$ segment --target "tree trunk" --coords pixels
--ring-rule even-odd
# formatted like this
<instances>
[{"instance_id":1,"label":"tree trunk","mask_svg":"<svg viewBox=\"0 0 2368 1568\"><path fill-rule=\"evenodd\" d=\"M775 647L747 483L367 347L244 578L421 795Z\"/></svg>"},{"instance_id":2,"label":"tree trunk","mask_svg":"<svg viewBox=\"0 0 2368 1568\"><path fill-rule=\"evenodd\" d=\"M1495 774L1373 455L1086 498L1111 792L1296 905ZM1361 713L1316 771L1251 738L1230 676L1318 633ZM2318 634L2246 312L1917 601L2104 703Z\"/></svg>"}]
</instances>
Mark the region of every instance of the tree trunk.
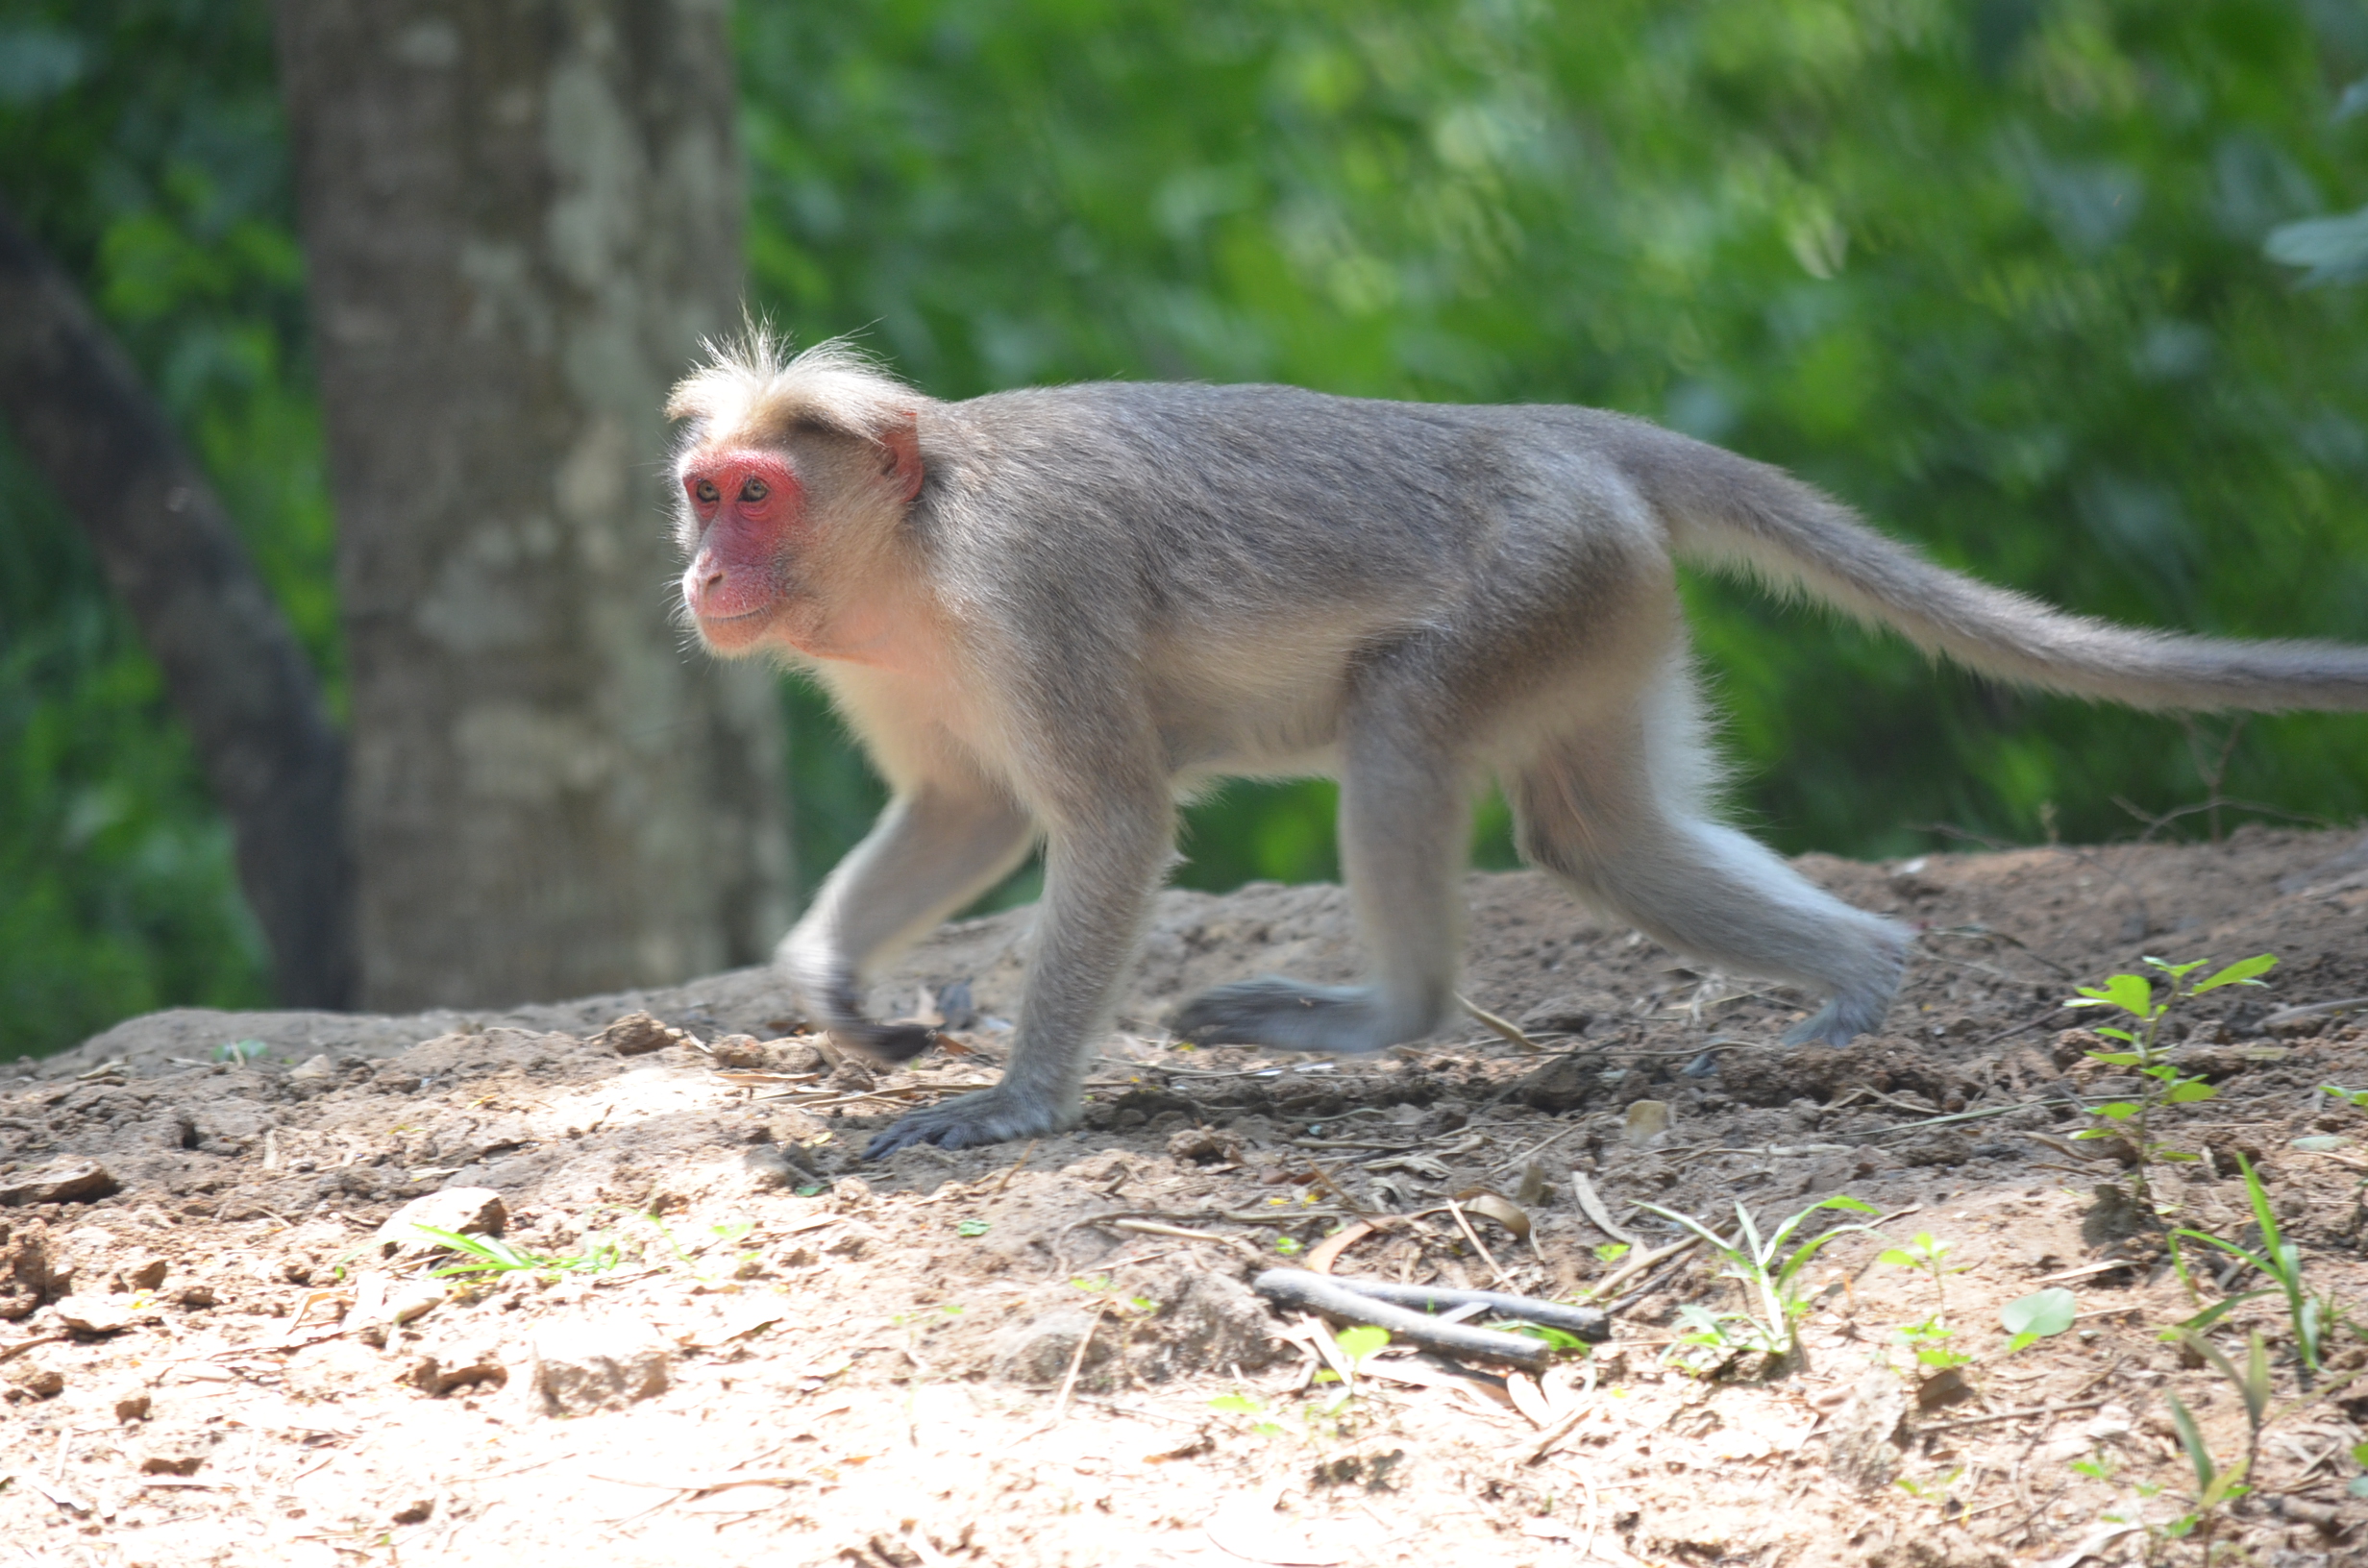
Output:
<instances>
[{"instance_id":1,"label":"tree trunk","mask_svg":"<svg viewBox=\"0 0 2368 1568\"><path fill-rule=\"evenodd\" d=\"M256 571L217 497L130 362L65 276L0 207L0 404L29 458L45 474L91 541L113 591L124 600L190 735L217 804L232 823L241 888L271 947L276 994L284 1007L350 1007L356 983L350 870L342 821L343 745L328 719L314 673Z\"/></svg>"},{"instance_id":2,"label":"tree trunk","mask_svg":"<svg viewBox=\"0 0 2368 1568\"><path fill-rule=\"evenodd\" d=\"M437 0L282 0L277 13L328 433L352 699L351 793L365 1006L496 1005L675 980L758 956L785 922L788 875L778 710L768 674L693 662L674 615L674 560L660 505L668 438L658 407L703 337L736 324L741 282L734 91L722 0L526 0L457 8Z\"/></svg>"}]
</instances>

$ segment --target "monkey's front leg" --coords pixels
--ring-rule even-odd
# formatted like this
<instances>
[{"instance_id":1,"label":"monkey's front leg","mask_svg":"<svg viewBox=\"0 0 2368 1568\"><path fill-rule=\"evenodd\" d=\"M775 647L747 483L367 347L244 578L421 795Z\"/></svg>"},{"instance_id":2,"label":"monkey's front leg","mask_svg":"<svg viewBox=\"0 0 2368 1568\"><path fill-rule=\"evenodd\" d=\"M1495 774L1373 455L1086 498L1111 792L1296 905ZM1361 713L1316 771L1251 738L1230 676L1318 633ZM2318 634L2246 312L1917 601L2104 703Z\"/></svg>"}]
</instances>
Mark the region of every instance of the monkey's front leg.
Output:
<instances>
[{"instance_id":1,"label":"monkey's front leg","mask_svg":"<svg viewBox=\"0 0 2368 1568\"><path fill-rule=\"evenodd\" d=\"M1082 1088L1091 1048L1105 1025L1118 979L1134 950L1146 912L1172 844L1172 809L1164 792L1147 792L1144 798L1100 804L1081 815L1082 825L1054 830L1048 844L1046 891L1041 901L1015 1048L1001 1082L987 1091L965 1095L906 1115L871 1141L864 1158L878 1159L918 1142L957 1149L1050 1132L1073 1124L1082 1110Z\"/></svg>"},{"instance_id":2,"label":"monkey's front leg","mask_svg":"<svg viewBox=\"0 0 2368 1568\"><path fill-rule=\"evenodd\" d=\"M863 842L838 864L803 918L780 945L776 959L807 1014L839 1042L884 1062L905 1061L927 1047L931 1033L924 1027L884 1025L865 1016L859 990L864 972L1006 874L1025 852L1032 831L1021 808L990 788L966 780L931 780L895 797Z\"/></svg>"}]
</instances>

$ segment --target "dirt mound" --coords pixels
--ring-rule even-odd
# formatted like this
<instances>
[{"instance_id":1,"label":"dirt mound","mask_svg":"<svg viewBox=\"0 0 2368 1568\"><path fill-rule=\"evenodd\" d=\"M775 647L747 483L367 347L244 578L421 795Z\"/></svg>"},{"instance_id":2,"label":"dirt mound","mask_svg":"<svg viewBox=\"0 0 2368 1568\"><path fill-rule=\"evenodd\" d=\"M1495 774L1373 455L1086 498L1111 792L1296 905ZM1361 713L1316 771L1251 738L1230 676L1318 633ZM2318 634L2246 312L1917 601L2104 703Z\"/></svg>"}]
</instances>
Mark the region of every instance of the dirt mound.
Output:
<instances>
[{"instance_id":1,"label":"dirt mound","mask_svg":"<svg viewBox=\"0 0 2368 1568\"><path fill-rule=\"evenodd\" d=\"M2320 1086L2368 1087L2368 1044L2347 1011L2273 1017L2278 1009L2368 995L2368 856L2353 837L2245 831L2222 846L2036 849L1866 866L1812 856L1810 875L1921 928L1908 985L1885 1033L1843 1048L1781 1046L1799 997L1690 967L1522 873L1471 878L1466 993L1516 1031L1340 1062L1168 1047L1157 1019L1193 989L1256 972L1346 979L1357 962L1337 888L1165 894L1075 1131L1025 1145L856 1162L867 1136L908 1106L991 1080L1010 1041L1028 912L948 926L875 989L876 1012L944 1022L949 1046L903 1072L878 1073L810 1040L766 970L562 1004L407 1018L181 1011L134 1019L0 1086L0 1538L68 1562L858 1561L873 1564L1434 1561L2060 1562L2084 1539L2125 1557L2194 1490L2163 1393L2176 1388L2224 1462L2247 1446L2234 1390L2155 1333L2196 1310L2109 1145L2076 1140L2093 1105L2133 1089L2060 1002L2139 957L2282 955L2270 984L2201 997L2171 1028L2215 1097L2167 1111L2155 1135L2201 1160L2158 1168L2158 1194L2183 1222L2257 1247L2238 1157L2257 1166L2314 1289L2368 1316L2357 1190L2367 1115ZM1886 1243L1845 1231L1804 1275L1806 1364L1763 1380L1681 1339L1739 1298L1698 1256L1677 1255L1615 1286L1616 1339L1537 1378L1391 1348L1340 1383L1311 1381L1337 1347L1246 1287L1263 1264L1570 1299L1684 1235L1645 1203L1722 1222L1740 1200L1765 1222L1843 1191L1879 1209L1891 1245L1932 1232L1946 1261L1925 1275L1875 1261ZM2334 1380L2364 1349L2337 1321L2314 1389L2301 1386L2291 1325L2276 1295L2235 1308L2215 1332L2263 1332L2282 1401L2243 1501L2214 1524L2263 1561L2326 1562L2362 1549L2350 1452L2368 1409ZM2010 1352L2000 1305L2051 1286L2077 1293L2077 1328ZM438 1250L393 1215L425 1200L461 1238ZM2189 1244L2187 1276L2205 1299L2247 1286L2242 1264L2215 1280Z\"/></svg>"}]
</instances>

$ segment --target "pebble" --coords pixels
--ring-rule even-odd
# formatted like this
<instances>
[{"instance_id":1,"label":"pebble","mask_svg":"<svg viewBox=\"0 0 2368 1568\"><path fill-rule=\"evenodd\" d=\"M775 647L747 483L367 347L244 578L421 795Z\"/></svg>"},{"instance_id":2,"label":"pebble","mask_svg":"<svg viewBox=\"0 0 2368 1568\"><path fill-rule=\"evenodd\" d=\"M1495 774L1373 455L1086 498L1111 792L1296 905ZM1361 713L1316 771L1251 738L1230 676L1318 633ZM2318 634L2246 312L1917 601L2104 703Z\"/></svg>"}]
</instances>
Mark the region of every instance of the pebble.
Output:
<instances>
[{"instance_id":1,"label":"pebble","mask_svg":"<svg viewBox=\"0 0 2368 1568\"><path fill-rule=\"evenodd\" d=\"M456 1234L500 1236L506 1230L508 1215L501 1195L491 1188L463 1187L440 1189L406 1203L379 1228L375 1238L382 1255L425 1251L441 1244L420 1233L421 1226Z\"/></svg>"},{"instance_id":2,"label":"pebble","mask_svg":"<svg viewBox=\"0 0 2368 1568\"><path fill-rule=\"evenodd\" d=\"M140 1305L130 1295L68 1295L52 1304L50 1311L64 1326L77 1332L104 1335L117 1333L139 1321L152 1319L158 1315L155 1308Z\"/></svg>"},{"instance_id":3,"label":"pebble","mask_svg":"<svg viewBox=\"0 0 2368 1568\"><path fill-rule=\"evenodd\" d=\"M650 1323L620 1317L557 1322L544 1327L534 1337L532 1384L547 1414L573 1415L621 1408L663 1392L671 1384L672 1347Z\"/></svg>"},{"instance_id":4,"label":"pebble","mask_svg":"<svg viewBox=\"0 0 2368 1568\"><path fill-rule=\"evenodd\" d=\"M88 1160L71 1160L55 1163L40 1170L0 1178L0 1206L21 1206L51 1203L86 1202L115 1193L120 1187L105 1166Z\"/></svg>"}]
</instances>

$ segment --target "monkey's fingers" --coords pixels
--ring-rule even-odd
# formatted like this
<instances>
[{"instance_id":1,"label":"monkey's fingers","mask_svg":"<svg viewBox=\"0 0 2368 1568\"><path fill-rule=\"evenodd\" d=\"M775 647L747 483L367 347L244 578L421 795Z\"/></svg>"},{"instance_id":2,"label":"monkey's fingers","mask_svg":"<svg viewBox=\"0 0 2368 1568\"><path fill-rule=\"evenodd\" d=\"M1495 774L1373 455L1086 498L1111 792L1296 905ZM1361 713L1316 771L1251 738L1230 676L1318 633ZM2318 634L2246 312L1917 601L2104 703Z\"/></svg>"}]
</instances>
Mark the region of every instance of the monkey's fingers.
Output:
<instances>
[{"instance_id":1,"label":"monkey's fingers","mask_svg":"<svg viewBox=\"0 0 2368 1568\"><path fill-rule=\"evenodd\" d=\"M932 1047L937 1041L936 1030L917 1024L876 1024L867 1022L855 1025L833 1025L827 1032L832 1042L881 1065L893 1066L911 1060Z\"/></svg>"},{"instance_id":2,"label":"monkey's fingers","mask_svg":"<svg viewBox=\"0 0 2368 1568\"><path fill-rule=\"evenodd\" d=\"M1050 1103L1006 1092L999 1088L964 1095L906 1115L872 1140L862 1155L865 1161L877 1161L914 1144L929 1143L950 1150L974 1147L1055 1131L1075 1119Z\"/></svg>"}]
</instances>

